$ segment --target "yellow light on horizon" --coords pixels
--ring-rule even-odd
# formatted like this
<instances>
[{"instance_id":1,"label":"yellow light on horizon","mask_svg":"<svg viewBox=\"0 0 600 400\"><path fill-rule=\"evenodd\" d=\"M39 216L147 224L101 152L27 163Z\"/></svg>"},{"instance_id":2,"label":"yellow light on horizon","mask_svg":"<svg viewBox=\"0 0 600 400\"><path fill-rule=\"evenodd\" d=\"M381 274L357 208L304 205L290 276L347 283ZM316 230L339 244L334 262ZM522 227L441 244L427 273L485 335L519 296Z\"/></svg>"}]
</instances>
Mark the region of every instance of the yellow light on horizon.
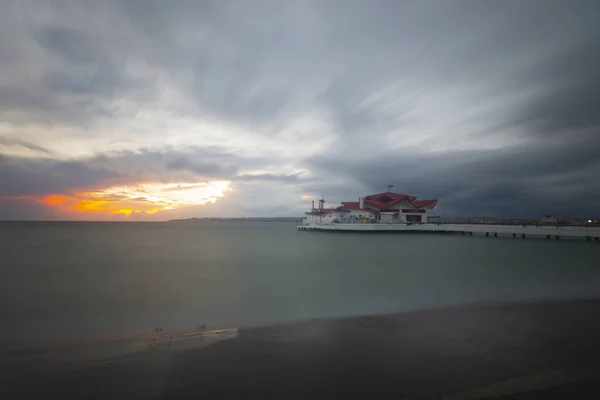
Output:
<instances>
[{"instance_id":1,"label":"yellow light on horizon","mask_svg":"<svg viewBox=\"0 0 600 400\"><path fill-rule=\"evenodd\" d=\"M112 214L121 214L130 215L135 212L144 212L150 214L154 214L162 210L173 210L181 207L214 203L226 193L231 190L229 181L214 181L212 182L190 183L144 183L132 185L125 185L113 186L103 189L84 192L77 192L70 196L62 194L51 194L38 200L39 203L69 211L84 212L100 212Z\"/></svg>"}]
</instances>

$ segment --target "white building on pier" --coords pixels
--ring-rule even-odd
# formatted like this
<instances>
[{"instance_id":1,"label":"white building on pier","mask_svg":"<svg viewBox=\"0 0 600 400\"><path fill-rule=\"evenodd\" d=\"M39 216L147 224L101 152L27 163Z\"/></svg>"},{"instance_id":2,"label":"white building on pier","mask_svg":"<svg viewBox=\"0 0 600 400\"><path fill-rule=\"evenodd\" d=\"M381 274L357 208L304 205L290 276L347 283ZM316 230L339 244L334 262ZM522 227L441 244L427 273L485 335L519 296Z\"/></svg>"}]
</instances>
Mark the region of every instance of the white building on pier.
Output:
<instances>
[{"instance_id":1,"label":"white building on pier","mask_svg":"<svg viewBox=\"0 0 600 400\"><path fill-rule=\"evenodd\" d=\"M324 200L320 200L318 207L314 208L314 201L311 211L306 213L304 225L313 225L343 223L368 223L372 224L409 223L423 223L428 222L429 213L437 205L437 200L418 200L415 196L389 192L374 194L359 198L357 202L342 202L340 206L332 208L324 208Z\"/></svg>"},{"instance_id":2,"label":"white building on pier","mask_svg":"<svg viewBox=\"0 0 600 400\"><path fill-rule=\"evenodd\" d=\"M588 225L578 226L566 226L546 224L504 224L482 223L440 223L439 219L429 214L437 205L437 200L418 200L415 196L388 192L360 197L357 202L342 202L340 206L329 208L324 208L325 200L320 200L317 207L313 205L311 211L307 213L302 225L297 228L306 231L384 232L421 232L458 233L465 235L483 234L487 237L498 237L499 235L525 238L529 236L544 236L549 240L554 237L557 241L562 237L583 237L589 242L600 242L600 226L595 226L589 221Z\"/></svg>"}]
</instances>

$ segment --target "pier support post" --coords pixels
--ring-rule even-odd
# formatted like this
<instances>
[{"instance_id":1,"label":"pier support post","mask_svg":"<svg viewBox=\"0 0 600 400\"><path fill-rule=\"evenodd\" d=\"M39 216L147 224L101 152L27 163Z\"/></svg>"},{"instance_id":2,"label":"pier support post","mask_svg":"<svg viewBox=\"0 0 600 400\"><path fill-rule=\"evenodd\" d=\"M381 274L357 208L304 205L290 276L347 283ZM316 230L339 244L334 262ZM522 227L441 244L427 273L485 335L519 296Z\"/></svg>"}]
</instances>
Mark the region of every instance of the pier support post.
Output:
<instances>
[{"instance_id":1,"label":"pier support post","mask_svg":"<svg viewBox=\"0 0 600 400\"><path fill-rule=\"evenodd\" d=\"M593 239L589 236L586 237L587 242L591 242L591 239Z\"/></svg>"},{"instance_id":2,"label":"pier support post","mask_svg":"<svg viewBox=\"0 0 600 400\"><path fill-rule=\"evenodd\" d=\"M462 236L465 236L465 232L463 231L461 232Z\"/></svg>"},{"instance_id":3,"label":"pier support post","mask_svg":"<svg viewBox=\"0 0 600 400\"><path fill-rule=\"evenodd\" d=\"M555 238L556 240L560 240L560 236L558 235L556 235Z\"/></svg>"},{"instance_id":4,"label":"pier support post","mask_svg":"<svg viewBox=\"0 0 600 400\"><path fill-rule=\"evenodd\" d=\"M470 236L473 236L473 232L472 231L468 233L470 233ZM598 238L596 238L596 241L598 241Z\"/></svg>"},{"instance_id":5,"label":"pier support post","mask_svg":"<svg viewBox=\"0 0 600 400\"><path fill-rule=\"evenodd\" d=\"M489 232L486 232L486 237L489 237Z\"/></svg>"},{"instance_id":6,"label":"pier support post","mask_svg":"<svg viewBox=\"0 0 600 400\"><path fill-rule=\"evenodd\" d=\"M595 241L598 242L600 241L600 238L599 237L595 237Z\"/></svg>"},{"instance_id":7,"label":"pier support post","mask_svg":"<svg viewBox=\"0 0 600 400\"><path fill-rule=\"evenodd\" d=\"M498 236L496 231L495 233L494 231L494 237L497 237Z\"/></svg>"},{"instance_id":8,"label":"pier support post","mask_svg":"<svg viewBox=\"0 0 600 400\"><path fill-rule=\"evenodd\" d=\"M526 238L526 234L523 233L521 236L523 240L524 239Z\"/></svg>"},{"instance_id":9,"label":"pier support post","mask_svg":"<svg viewBox=\"0 0 600 400\"><path fill-rule=\"evenodd\" d=\"M516 238L516 233L513 233L512 236L514 238Z\"/></svg>"},{"instance_id":10,"label":"pier support post","mask_svg":"<svg viewBox=\"0 0 600 400\"><path fill-rule=\"evenodd\" d=\"M549 240L551 239L551 236L550 235L546 235L546 239Z\"/></svg>"}]
</instances>

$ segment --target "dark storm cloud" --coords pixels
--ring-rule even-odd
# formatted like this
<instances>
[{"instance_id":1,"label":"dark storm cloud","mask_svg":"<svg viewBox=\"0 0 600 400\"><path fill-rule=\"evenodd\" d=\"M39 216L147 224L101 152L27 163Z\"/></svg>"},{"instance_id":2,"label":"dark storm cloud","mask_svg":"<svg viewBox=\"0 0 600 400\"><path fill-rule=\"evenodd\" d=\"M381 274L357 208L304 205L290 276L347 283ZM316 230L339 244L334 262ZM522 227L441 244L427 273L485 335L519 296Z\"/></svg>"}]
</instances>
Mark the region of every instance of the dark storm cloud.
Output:
<instances>
[{"instance_id":1,"label":"dark storm cloud","mask_svg":"<svg viewBox=\"0 0 600 400\"><path fill-rule=\"evenodd\" d=\"M162 181L193 181L197 179L208 180L222 179L228 180L233 178L240 167L249 168L262 168L270 162L267 158L242 156L218 147L209 147L203 148L196 146L191 146L184 149L175 149L167 147L161 150L142 149L137 152L125 151L102 155L92 158L85 162L91 166L117 172L124 175L131 174L133 179L141 179L151 177L158 178Z\"/></svg>"},{"instance_id":2,"label":"dark storm cloud","mask_svg":"<svg viewBox=\"0 0 600 400\"><path fill-rule=\"evenodd\" d=\"M336 158L319 158L313 160L314 166L325 173L355 181L358 187L370 194L385 191L388 184L394 184L394 191L414 194L421 198L439 199L439 210L453 215L476 216L488 215L499 216L535 217L547 213L562 213L576 217L587 218L598 213L598 205L600 201L600 181L596 178L600 170L600 145L588 143L575 150L539 145L535 148L527 146L518 146L507 149L488 151L465 151L453 153L435 153L428 155L405 154L401 156L391 153L382 154L377 163ZM362 194L354 192L354 197Z\"/></svg>"},{"instance_id":3,"label":"dark storm cloud","mask_svg":"<svg viewBox=\"0 0 600 400\"><path fill-rule=\"evenodd\" d=\"M52 156L53 154L52 152L42 147L21 139L10 138L0 137L0 146L11 147L20 147L28 149L37 152ZM1 153L0 155L0 161L1 159Z\"/></svg>"},{"instance_id":4,"label":"dark storm cloud","mask_svg":"<svg viewBox=\"0 0 600 400\"><path fill-rule=\"evenodd\" d=\"M53 193L68 193L74 189L82 189L92 187L104 180L118 177L117 174L101 169L91 168L83 162L67 161L58 161L50 159L37 159L13 157L8 157L0 166L0 197L36 196Z\"/></svg>"},{"instance_id":5,"label":"dark storm cloud","mask_svg":"<svg viewBox=\"0 0 600 400\"><path fill-rule=\"evenodd\" d=\"M184 156L179 155L171 158L165 165L167 170L176 171L188 171L206 178L213 178L230 179L239 182L270 183L295 183L299 182L303 179L301 174L273 174L269 173L253 174L236 174L238 168L234 165L224 165L223 157L220 157L221 164L217 163L210 163L195 161L198 155L188 154ZM245 168L253 165L239 157L232 157L229 162L241 163ZM262 164L267 165L269 160L263 160Z\"/></svg>"},{"instance_id":6,"label":"dark storm cloud","mask_svg":"<svg viewBox=\"0 0 600 400\"><path fill-rule=\"evenodd\" d=\"M591 129L590 135L600 141L600 114L599 110L600 98L600 35L581 43L576 43L570 48L539 64L525 73L518 82L522 85L534 85L538 83L541 88L541 93L525 104L523 108L516 113L516 123L533 123L537 124L537 129L531 133L543 136L560 133L564 133L567 141L570 135L565 131L572 131L580 129Z\"/></svg>"},{"instance_id":7,"label":"dark storm cloud","mask_svg":"<svg viewBox=\"0 0 600 400\"><path fill-rule=\"evenodd\" d=\"M298 182L302 180L302 174L286 174L288 175L280 174L282 175L274 174L242 174L236 176L235 179L236 181L257 182L267 182L290 183L294 183Z\"/></svg>"},{"instance_id":8,"label":"dark storm cloud","mask_svg":"<svg viewBox=\"0 0 600 400\"><path fill-rule=\"evenodd\" d=\"M152 92L152 82L133 76L125 70L129 51L123 49L123 45L84 27L76 28L63 27L64 21L55 20L56 24L31 29L27 47L39 47L42 52L32 52L36 58L29 60L23 59L23 75L36 68L42 71L38 76L34 75L18 84L8 82L0 83L0 115L5 121L20 124L35 123L48 124L60 124L70 126L88 126L92 121L113 116L118 112L110 103L111 99L141 95L147 95ZM16 27L14 21L4 22L6 36ZM27 52L13 50L14 60L18 60ZM24 10L35 15L35 9L28 10L23 1ZM8 47L6 42L0 41L0 54L2 47Z\"/></svg>"},{"instance_id":9,"label":"dark storm cloud","mask_svg":"<svg viewBox=\"0 0 600 400\"><path fill-rule=\"evenodd\" d=\"M59 72L48 74L42 83L43 87L50 92L62 94L83 94L108 95L120 91L124 91L133 88L133 84L127 80L113 69L107 68L103 68L96 72L87 76L80 76L66 72Z\"/></svg>"},{"instance_id":10,"label":"dark storm cloud","mask_svg":"<svg viewBox=\"0 0 600 400\"><path fill-rule=\"evenodd\" d=\"M46 27L37 32L36 36L39 43L51 53L56 55L63 59L71 68L61 69L49 72L42 81L42 86L47 92L62 94L81 94L86 93L95 96L102 95L107 96L118 92L127 93L143 87L143 83L128 76L124 71L126 59L113 60L112 49L100 44L85 31L55 27ZM76 68L86 68L84 73Z\"/></svg>"},{"instance_id":11,"label":"dark storm cloud","mask_svg":"<svg viewBox=\"0 0 600 400\"><path fill-rule=\"evenodd\" d=\"M40 44L64 58L69 62L73 64L92 64L97 62L99 58L97 52L97 47L87 32L74 30L61 27L42 27L35 35Z\"/></svg>"},{"instance_id":12,"label":"dark storm cloud","mask_svg":"<svg viewBox=\"0 0 600 400\"><path fill-rule=\"evenodd\" d=\"M204 177L210 176L211 177L221 177L226 178L231 176L238 169L234 166L230 166L225 168L217 164L196 162L184 157L178 157L171 160L166 163L166 168L170 170L181 171L189 171Z\"/></svg>"},{"instance_id":13,"label":"dark storm cloud","mask_svg":"<svg viewBox=\"0 0 600 400\"><path fill-rule=\"evenodd\" d=\"M7 199L0 197L0 220L48 220L63 219L66 217L57 210L35 202L36 201L24 201L21 199Z\"/></svg>"},{"instance_id":14,"label":"dark storm cloud","mask_svg":"<svg viewBox=\"0 0 600 400\"><path fill-rule=\"evenodd\" d=\"M155 181L168 182L193 182L188 174L193 174L196 180L234 179L237 169L236 165L243 165L246 169L266 165L268 160L240 157L217 148L205 148L192 147L184 151L169 150L164 152L145 150L138 152L120 152L102 155L76 161L58 161L51 158L30 158L10 156L1 156L0 161L0 196L23 196L56 193L69 194L72 190L94 189L99 184L126 184ZM240 180L275 181L294 181L299 178L295 175L276 175L265 174L253 176L241 175ZM202 162L197 160L207 160Z\"/></svg>"}]
</instances>

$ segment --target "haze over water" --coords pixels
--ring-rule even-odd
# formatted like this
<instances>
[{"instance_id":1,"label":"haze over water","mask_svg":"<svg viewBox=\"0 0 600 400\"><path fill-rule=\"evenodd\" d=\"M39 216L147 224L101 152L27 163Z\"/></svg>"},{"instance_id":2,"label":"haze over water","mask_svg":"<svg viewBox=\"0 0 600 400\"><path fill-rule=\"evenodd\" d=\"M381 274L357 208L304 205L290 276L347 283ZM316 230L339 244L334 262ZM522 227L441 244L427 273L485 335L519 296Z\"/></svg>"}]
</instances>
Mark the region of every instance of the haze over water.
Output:
<instances>
[{"instance_id":1,"label":"haze over water","mask_svg":"<svg viewBox=\"0 0 600 400\"><path fill-rule=\"evenodd\" d=\"M258 324L319 317L381 313L483 301L504 301L567 297L600 296L600 245L578 240L550 241L426 234L347 234L298 231L293 223L269 223L207 222L201 223L0 223L0 315L2 340L73 337L99 333L185 326Z\"/></svg>"}]
</instances>

